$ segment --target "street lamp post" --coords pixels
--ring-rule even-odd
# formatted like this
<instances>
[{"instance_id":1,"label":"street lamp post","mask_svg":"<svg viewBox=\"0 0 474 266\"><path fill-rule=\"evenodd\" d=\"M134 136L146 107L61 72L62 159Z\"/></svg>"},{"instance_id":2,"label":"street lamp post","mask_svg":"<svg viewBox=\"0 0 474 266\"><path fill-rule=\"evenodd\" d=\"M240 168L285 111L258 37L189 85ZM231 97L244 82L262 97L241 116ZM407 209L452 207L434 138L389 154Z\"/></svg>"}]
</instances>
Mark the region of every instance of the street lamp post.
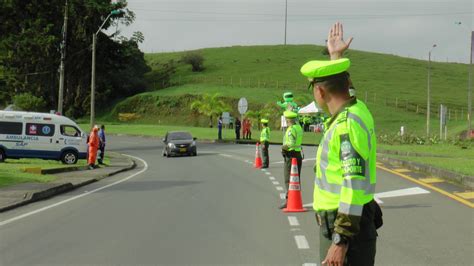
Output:
<instances>
[{"instance_id":1,"label":"street lamp post","mask_svg":"<svg viewBox=\"0 0 474 266\"><path fill-rule=\"evenodd\" d=\"M426 128L427 136L428 138L430 135L430 114L431 98L430 93L431 95L431 56L432 50L438 45L434 44L433 45L429 52L428 72L427 91L427 120L426 124L427 130Z\"/></svg>"},{"instance_id":2,"label":"street lamp post","mask_svg":"<svg viewBox=\"0 0 474 266\"><path fill-rule=\"evenodd\" d=\"M284 45L288 44L287 43L287 1L289 0L285 0L285 21L284 36Z\"/></svg>"},{"instance_id":3,"label":"street lamp post","mask_svg":"<svg viewBox=\"0 0 474 266\"><path fill-rule=\"evenodd\" d=\"M95 78L96 52L96 48L97 36L100 31L105 24L107 22L111 15L117 15L123 12L121 11L123 10L112 10L105 19L102 24L99 28L94 34L93 32L92 45L92 68L91 66L92 71L91 76L91 94L90 119L90 125L91 129L94 126L95 122Z\"/></svg>"},{"instance_id":4,"label":"street lamp post","mask_svg":"<svg viewBox=\"0 0 474 266\"><path fill-rule=\"evenodd\" d=\"M468 109L467 114L468 124L467 133L467 137L469 137L472 129L472 73L473 69L472 66L473 60L474 40L474 31L466 27L469 31L471 36L470 56L468 74ZM455 22L456 26L457 25L463 26L462 22Z\"/></svg>"}]
</instances>

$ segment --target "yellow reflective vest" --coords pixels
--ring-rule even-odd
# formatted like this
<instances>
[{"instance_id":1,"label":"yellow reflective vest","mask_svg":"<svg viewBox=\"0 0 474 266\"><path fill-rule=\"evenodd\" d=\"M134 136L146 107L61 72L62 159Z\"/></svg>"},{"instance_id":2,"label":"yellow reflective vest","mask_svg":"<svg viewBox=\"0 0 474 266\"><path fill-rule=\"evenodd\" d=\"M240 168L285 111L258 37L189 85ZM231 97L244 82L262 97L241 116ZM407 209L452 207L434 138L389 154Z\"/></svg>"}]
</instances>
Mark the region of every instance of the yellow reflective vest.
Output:
<instances>
[{"instance_id":1,"label":"yellow reflective vest","mask_svg":"<svg viewBox=\"0 0 474 266\"><path fill-rule=\"evenodd\" d=\"M317 211L323 211L336 210L345 217L343 220L350 223L350 217L358 217L362 215L363 205L373 200L376 182L376 138L374 130L374 121L370 112L364 103L353 97L341 110L325 123L326 130L317 151L315 173L315 182L313 200L313 208ZM336 219L336 230L337 228L337 221L342 219Z\"/></svg>"},{"instance_id":2,"label":"yellow reflective vest","mask_svg":"<svg viewBox=\"0 0 474 266\"><path fill-rule=\"evenodd\" d=\"M295 151L299 152L301 151L303 136L303 131L299 123L297 123L293 125L289 127L288 127L285 133L283 145L285 145L288 147L288 151Z\"/></svg>"},{"instance_id":3,"label":"yellow reflective vest","mask_svg":"<svg viewBox=\"0 0 474 266\"><path fill-rule=\"evenodd\" d=\"M260 142L265 142L265 141L269 142L270 140L270 128L268 127L264 127L261 132L260 138Z\"/></svg>"}]
</instances>

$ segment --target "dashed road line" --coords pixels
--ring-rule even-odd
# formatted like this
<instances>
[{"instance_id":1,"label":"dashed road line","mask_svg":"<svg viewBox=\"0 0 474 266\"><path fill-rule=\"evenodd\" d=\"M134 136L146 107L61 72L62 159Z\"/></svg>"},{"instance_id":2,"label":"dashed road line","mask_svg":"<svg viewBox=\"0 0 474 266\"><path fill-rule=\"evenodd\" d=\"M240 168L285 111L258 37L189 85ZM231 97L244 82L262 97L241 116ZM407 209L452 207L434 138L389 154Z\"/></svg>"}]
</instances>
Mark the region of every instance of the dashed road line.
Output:
<instances>
[{"instance_id":1,"label":"dashed road line","mask_svg":"<svg viewBox=\"0 0 474 266\"><path fill-rule=\"evenodd\" d=\"M273 185L277 185L281 184L277 181L273 181L273 183L272 181Z\"/></svg>"},{"instance_id":2,"label":"dashed road line","mask_svg":"<svg viewBox=\"0 0 474 266\"><path fill-rule=\"evenodd\" d=\"M431 178L419 178L419 180L425 183L438 183L445 182L445 180L439 178L433 177L429 177Z\"/></svg>"},{"instance_id":3,"label":"dashed road line","mask_svg":"<svg viewBox=\"0 0 474 266\"><path fill-rule=\"evenodd\" d=\"M407 169L401 168L397 168L399 169L392 169L395 171L401 173L407 173L412 171Z\"/></svg>"},{"instance_id":4,"label":"dashed road line","mask_svg":"<svg viewBox=\"0 0 474 266\"><path fill-rule=\"evenodd\" d=\"M378 166L378 168L391 173L399 176L406 179L435 191L444 195L465 205L469 207L474 208L474 203L471 202L463 198L445 191L435 186L420 181L414 178L395 171L388 168L382 166Z\"/></svg>"},{"instance_id":5,"label":"dashed road line","mask_svg":"<svg viewBox=\"0 0 474 266\"><path fill-rule=\"evenodd\" d=\"M283 187L279 186L278 186L275 188L279 191L283 191L284 190Z\"/></svg>"},{"instance_id":6,"label":"dashed road line","mask_svg":"<svg viewBox=\"0 0 474 266\"><path fill-rule=\"evenodd\" d=\"M282 199L286 199L286 193L280 193L280 198Z\"/></svg>"},{"instance_id":7,"label":"dashed road line","mask_svg":"<svg viewBox=\"0 0 474 266\"><path fill-rule=\"evenodd\" d=\"M459 192L453 193L456 195L465 199L474 199L474 192L472 191L468 191L464 192Z\"/></svg>"},{"instance_id":8,"label":"dashed road line","mask_svg":"<svg viewBox=\"0 0 474 266\"><path fill-rule=\"evenodd\" d=\"M298 249L309 249L309 245L307 240L305 236L303 235L298 235L294 236Z\"/></svg>"},{"instance_id":9,"label":"dashed road line","mask_svg":"<svg viewBox=\"0 0 474 266\"><path fill-rule=\"evenodd\" d=\"M275 180L277 179L273 176L270 176L269 179L273 181L274 180Z\"/></svg>"},{"instance_id":10,"label":"dashed road line","mask_svg":"<svg viewBox=\"0 0 474 266\"><path fill-rule=\"evenodd\" d=\"M288 216L288 218L290 226L298 226L300 225L298 220L297 217L293 216Z\"/></svg>"},{"instance_id":11,"label":"dashed road line","mask_svg":"<svg viewBox=\"0 0 474 266\"><path fill-rule=\"evenodd\" d=\"M301 266L319 266L315 263L305 263Z\"/></svg>"},{"instance_id":12,"label":"dashed road line","mask_svg":"<svg viewBox=\"0 0 474 266\"><path fill-rule=\"evenodd\" d=\"M266 175L271 175L271 173L269 172L265 172Z\"/></svg>"}]
</instances>

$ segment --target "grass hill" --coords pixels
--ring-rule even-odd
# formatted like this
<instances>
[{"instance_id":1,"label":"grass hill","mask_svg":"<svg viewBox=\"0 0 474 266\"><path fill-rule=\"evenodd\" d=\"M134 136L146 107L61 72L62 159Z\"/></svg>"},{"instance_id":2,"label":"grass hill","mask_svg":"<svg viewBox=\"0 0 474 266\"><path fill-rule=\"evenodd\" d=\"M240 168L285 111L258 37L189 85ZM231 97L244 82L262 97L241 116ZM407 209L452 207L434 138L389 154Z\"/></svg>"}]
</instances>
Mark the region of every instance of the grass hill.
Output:
<instances>
[{"instance_id":1,"label":"grass hill","mask_svg":"<svg viewBox=\"0 0 474 266\"><path fill-rule=\"evenodd\" d=\"M312 102L312 95L307 89L307 82L298 70L307 61L317 59L328 59L322 53L323 47L310 45L290 45L286 46L258 46L215 48L197 50L205 59L205 71L197 73L192 72L190 65L180 65L172 79L173 87L151 91L126 99L118 104L107 118L111 120L116 119L118 112L136 112L142 115L141 122L169 124L202 124L206 119L190 116L189 104L201 93L220 93L228 103L234 107L233 113L237 112L236 103L239 97L246 97L250 103L249 109L259 109L266 103L273 103L281 99L283 92L292 91L298 104L303 105ZM396 132L403 124L410 131L422 135L427 121L424 111L426 105L427 61L404 58L396 56L351 50L346 55L352 62L350 73L357 90L359 99L366 100L378 124L378 132ZM468 67L464 64L432 62L432 112L436 112L440 103L446 104L452 111L449 126L450 132L460 131L465 127L467 90ZM157 71L155 63L165 63L171 59L178 61L187 52L147 54L145 59L153 69L148 75L151 85ZM432 132L438 132L436 113L432 118Z\"/></svg>"}]
</instances>

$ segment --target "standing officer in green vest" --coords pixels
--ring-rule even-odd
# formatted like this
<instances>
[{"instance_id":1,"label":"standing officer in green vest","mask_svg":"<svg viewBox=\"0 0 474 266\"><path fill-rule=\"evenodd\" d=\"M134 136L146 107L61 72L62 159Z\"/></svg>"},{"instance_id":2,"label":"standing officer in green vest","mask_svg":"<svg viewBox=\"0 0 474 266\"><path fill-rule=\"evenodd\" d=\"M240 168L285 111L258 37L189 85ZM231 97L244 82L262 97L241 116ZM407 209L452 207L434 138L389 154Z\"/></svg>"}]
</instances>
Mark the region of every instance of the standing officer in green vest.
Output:
<instances>
[{"instance_id":1,"label":"standing officer in green vest","mask_svg":"<svg viewBox=\"0 0 474 266\"><path fill-rule=\"evenodd\" d=\"M281 210L287 207L287 203L289 183L291 167L292 158L296 158L298 167L299 176L301 176L302 157L301 153L302 147L303 131L298 121L297 117L297 113L290 111L285 111L284 114L288 127L286 131L284 136L284 140L282 148L282 154L284 158L284 175L286 190L286 197L284 203L280 207Z\"/></svg>"},{"instance_id":2,"label":"standing officer in green vest","mask_svg":"<svg viewBox=\"0 0 474 266\"><path fill-rule=\"evenodd\" d=\"M270 129L268 126L268 122L270 122L266 119L261 119L261 121L263 128L261 132L260 141L260 142L262 149L262 159L263 163L262 168L268 168L269 166L269 152L268 152L270 136Z\"/></svg>"},{"instance_id":3,"label":"standing officer in green vest","mask_svg":"<svg viewBox=\"0 0 474 266\"><path fill-rule=\"evenodd\" d=\"M349 94L349 77L347 71L350 65L349 59L342 57L343 53L348 47L353 38L346 43L343 39L343 31L342 24L337 23L331 28L328 38L328 48L332 61L311 61L302 66L301 71L303 75L309 78L314 97L318 105L331 115L330 119L325 122L325 132L317 152L313 208L316 212L316 219L320 229L320 257L323 265L374 265L375 261L377 229L381 224L381 215L380 208L374 200L374 196L376 181L376 137L374 131L374 121L370 112L365 104Z\"/></svg>"}]
</instances>

